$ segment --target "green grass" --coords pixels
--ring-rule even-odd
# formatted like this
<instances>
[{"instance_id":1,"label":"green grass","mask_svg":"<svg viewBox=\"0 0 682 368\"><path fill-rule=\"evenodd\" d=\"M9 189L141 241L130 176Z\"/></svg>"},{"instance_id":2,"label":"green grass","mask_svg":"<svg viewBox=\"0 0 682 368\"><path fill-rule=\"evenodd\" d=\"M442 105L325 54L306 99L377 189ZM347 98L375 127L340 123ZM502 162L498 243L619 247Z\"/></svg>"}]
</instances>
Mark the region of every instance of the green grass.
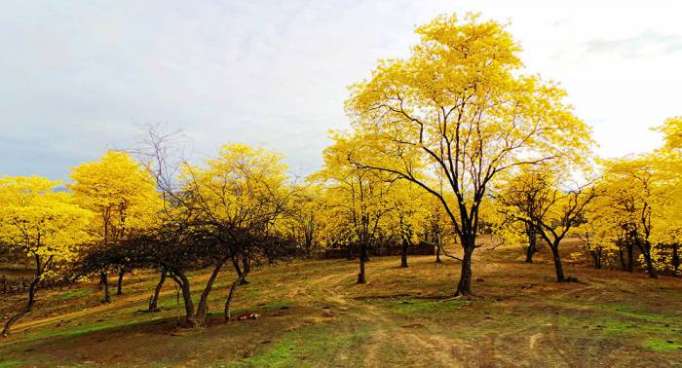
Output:
<instances>
[{"instance_id":1,"label":"green grass","mask_svg":"<svg viewBox=\"0 0 682 368\"><path fill-rule=\"evenodd\" d=\"M83 298L88 297L93 294L92 289L88 288L82 288L80 289L75 289L69 290L55 297L54 300L59 301L66 301L79 298Z\"/></svg>"},{"instance_id":2,"label":"green grass","mask_svg":"<svg viewBox=\"0 0 682 368\"><path fill-rule=\"evenodd\" d=\"M644 347L649 350L656 352L669 352L678 351L682 350L682 343L673 340L653 339L649 339L644 343Z\"/></svg>"},{"instance_id":3,"label":"green grass","mask_svg":"<svg viewBox=\"0 0 682 368\"><path fill-rule=\"evenodd\" d=\"M379 303L386 306L390 310L398 314L408 316L416 316L429 315L437 313L449 313L458 310L471 302L463 300L435 300L427 299L405 298L400 299Z\"/></svg>"},{"instance_id":4,"label":"green grass","mask_svg":"<svg viewBox=\"0 0 682 368\"><path fill-rule=\"evenodd\" d=\"M0 368L12 368L19 367L25 364L24 362L17 360L11 360L7 361L0 361Z\"/></svg>"},{"instance_id":5,"label":"green grass","mask_svg":"<svg viewBox=\"0 0 682 368\"><path fill-rule=\"evenodd\" d=\"M338 360L352 366L353 361L358 358L360 354L352 356L341 353L346 352L360 351L359 349L368 336L370 331L367 326L349 330L328 324L303 327L286 334L271 345L251 357L232 363L229 367L238 368L261 367L275 368L298 367L313 367L331 365L333 361Z\"/></svg>"}]
</instances>

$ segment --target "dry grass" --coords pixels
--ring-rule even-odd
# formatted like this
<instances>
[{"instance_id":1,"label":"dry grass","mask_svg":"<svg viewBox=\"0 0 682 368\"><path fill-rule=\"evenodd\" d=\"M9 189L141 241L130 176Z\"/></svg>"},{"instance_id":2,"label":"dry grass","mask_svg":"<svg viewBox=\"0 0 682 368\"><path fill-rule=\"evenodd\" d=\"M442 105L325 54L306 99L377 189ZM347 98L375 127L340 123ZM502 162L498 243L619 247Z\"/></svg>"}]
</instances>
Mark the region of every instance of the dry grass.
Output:
<instances>
[{"instance_id":1,"label":"dry grass","mask_svg":"<svg viewBox=\"0 0 682 368\"><path fill-rule=\"evenodd\" d=\"M553 269L546 262L530 265L508 260L520 257L518 249L499 249L494 252L480 251L474 268L476 297L469 299L451 299L459 268L457 262L433 263L433 257L411 257L409 269L400 269L398 258L377 258L368 263L369 285L354 285L357 263L346 261L298 261L261 269L251 275L251 283L238 291L234 306L240 311L256 311L263 316L257 320L222 324L218 315L210 327L195 331L178 330L176 323L181 311L172 285L166 285L161 303L162 313L149 314L142 312L156 275L139 272L126 283L126 294L109 305L99 305L99 293L91 286L42 294L38 309L17 328L17 334L0 342L0 367L44 367L67 366L94 367L379 367L396 366L451 367L676 367L682 360L682 280L670 278L649 281L644 275L569 266L567 272L579 277L580 283L558 284L552 281ZM231 274L224 274L213 298L212 310L219 312ZM199 273L193 277L199 282L206 275Z\"/></svg>"}]
</instances>

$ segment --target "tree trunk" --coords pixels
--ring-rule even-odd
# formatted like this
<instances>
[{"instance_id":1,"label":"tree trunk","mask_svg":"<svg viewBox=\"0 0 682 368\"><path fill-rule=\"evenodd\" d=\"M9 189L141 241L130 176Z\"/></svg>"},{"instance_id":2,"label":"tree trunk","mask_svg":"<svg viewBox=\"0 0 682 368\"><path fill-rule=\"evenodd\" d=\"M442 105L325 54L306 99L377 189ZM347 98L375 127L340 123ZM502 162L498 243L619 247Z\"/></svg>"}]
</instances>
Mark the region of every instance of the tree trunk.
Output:
<instances>
[{"instance_id":1,"label":"tree trunk","mask_svg":"<svg viewBox=\"0 0 682 368\"><path fill-rule=\"evenodd\" d=\"M472 295L472 259L475 246L475 236L471 235L466 239L462 239L463 255L461 266L460 278L455 295L458 296L467 296Z\"/></svg>"},{"instance_id":2,"label":"tree trunk","mask_svg":"<svg viewBox=\"0 0 682 368\"><path fill-rule=\"evenodd\" d=\"M552 252L555 269L557 282L565 282L566 280L560 255L559 250L559 245L560 239L551 244L550 247Z\"/></svg>"},{"instance_id":3,"label":"tree trunk","mask_svg":"<svg viewBox=\"0 0 682 368\"><path fill-rule=\"evenodd\" d=\"M526 233L528 238L528 246L526 252L526 256L525 263L533 263L533 257L537 250L537 242L536 231L532 225L527 225Z\"/></svg>"},{"instance_id":4,"label":"tree trunk","mask_svg":"<svg viewBox=\"0 0 682 368\"><path fill-rule=\"evenodd\" d=\"M232 283L227 297L225 301L224 310L224 318L226 322L231 320L231 304L233 297L234 293L239 285L241 284L241 281L242 277L238 276L236 280Z\"/></svg>"},{"instance_id":5,"label":"tree trunk","mask_svg":"<svg viewBox=\"0 0 682 368\"><path fill-rule=\"evenodd\" d=\"M249 283L247 279L246 278L250 271L250 261L248 255L244 255L242 258L243 269L242 267L243 272L242 277L240 283L241 285L245 285Z\"/></svg>"},{"instance_id":6,"label":"tree trunk","mask_svg":"<svg viewBox=\"0 0 682 368\"><path fill-rule=\"evenodd\" d=\"M104 294L102 302L105 303L110 303L111 299L109 291L108 276L107 272L103 271L101 272L100 273L100 283L103 289Z\"/></svg>"},{"instance_id":7,"label":"tree trunk","mask_svg":"<svg viewBox=\"0 0 682 368\"><path fill-rule=\"evenodd\" d=\"M195 317L193 300L192 299L190 285L189 281L185 275L181 272L177 271L173 271L171 275L174 280L180 288L182 293L183 300L185 308L185 324L189 327L197 327L197 323Z\"/></svg>"},{"instance_id":8,"label":"tree trunk","mask_svg":"<svg viewBox=\"0 0 682 368\"><path fill-rule=\"evenodd\" d=\"M673 244L672 247L672 263L673 267L674 275L677 276L679 275L680 267L681 261L680 263L679 249L679 245L677 244Z\"/></svg>"},{"instance_id":9,"label":"tree trunk","mask_svg":"<svg viewBox=\"0 0 682 368\"><path fill-rule=\"evenodd\" d=\"M148 312L155 312L159 311L158 307L158 303L159 295L161 291L164 284L166 278L166 274L167 274L165 269L162 269L161 274L159 281L156 286L153 294L150 300L148 308Z\"/></svg>"},{"instance_id":10,"label":"tree trunk","mask_svg":"<svg viewBox=\"0 0 682 368\"><path fill-rule=\"evenodd\" d=\"M357 281L357 284L365 284L366 282L365 267L365 263L367 258L366 253L367 255L367 247L366 245L363 241L360 246L359 267L360 268Z\"/></svg>"},{"instance_id":11,"label":"tree trunk","mask_svg":"<svg viewBox=\"0 0 682 368\"><path fill-rule=\"evenodd\" d=\"M118 274L117 286L117 290L116 295L122 295L122 288L123 278L125 273L125 269L121 269Z\"/></svg>"},{"instance_id":12,"label":"tree trunk","mask_svg":"<svg viewBox=\"0 0 682 368\"><path fill-rule=\"evenodd\" d=\"M638 243L641 252L645 260L647 271L650 278L658 278L657 270L656 269L653 260L651 256L651 246L650 241L646 240Z\"/></svg>"},{"instance_id":13,"label":"tree trunk","mask_svg":"<svg viewBox=\"0 0 682 368\"><path fill-rule=\"evenodd\" d=\"M36 271L34 278L29 286L28 293L28 299L26 304L21 310L6 321L3 328L1 335L5 337L9 335L11 327L20 319L31 311L35 302L35 296L40 282L42 277L42 271Z\"/></svg>"},{"instance_id":14,"label":"tree trunk","mask_svg":"<svg viewBox=\"0 0 682 368\"><path fill-rule=\"evenodd\" d=\"M593 264L595 269L601 269L602 265L603 251L601 247L596 247L595 249L590 251L591 254L593 259Z\"/></svg>"},{"instance_id":15,"label":"tree trunk","mask_svg":"<svg viewBox=\"0 0 682 368\"><path fill-rule=\"evenodd\" d=\"M634 272L634 248L633 244L629 241L627 243L626 241L627 261L627 266L626 271L630 272Z\"/></svg>"},{"instance_id":16,"label":"tree trunk","mask_svg":"<svg viewBox=\"0 0 682 368\"><path fill-rule=\"evenodd\" d=\"M205 326L207 318L208 312L208 298L211 291L214 283L222 267L227 260L224 260L216 265L210 276L204 289L200 297L199 303L197 307L196 316L196 322L198 326Z\"/></svg>"},{"instance_id":17,"label":"tree trunk","mask_svg":"<svg viewBox=\"0 0 682 368\"><path fill-rule=\"evenodd\" d=\"M407 254L408 252L408 245L407 241L403 240L401 254L401 267L403 268L407 268L408 266Z\"/></svg>"}]
</instances>

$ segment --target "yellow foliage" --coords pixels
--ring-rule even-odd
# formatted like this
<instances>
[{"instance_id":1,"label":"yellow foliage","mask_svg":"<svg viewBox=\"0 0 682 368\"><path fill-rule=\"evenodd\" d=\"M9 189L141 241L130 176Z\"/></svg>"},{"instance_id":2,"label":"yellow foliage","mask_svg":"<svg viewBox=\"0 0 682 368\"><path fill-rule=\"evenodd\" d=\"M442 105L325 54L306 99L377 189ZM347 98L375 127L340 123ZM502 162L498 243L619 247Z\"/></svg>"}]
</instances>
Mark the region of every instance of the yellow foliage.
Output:
<instances>
[{"instance_id":1,"label":"yellow foliage","mask_svg":"<svg viewBox=\"0 0 682 368\"><path fill-rule=\"evenodd\" d=\"M38 177L6 177L0 179L0 237L2 243L21 247L30 257L38 257L44 261L61 261L73 259L77 245L88 240L88 236L85 230L88 223L92 217L92 213L76 205L71 194L66 192L59 192L55 190L61 183Z\"/></svg>"},{"instance_id":2,"label":"yellow foliage","mask_svg":"<svg viewBox=\"0 0 682 368\"><path fill-rule=\"evenodd\" d=\"M74 168L71 173L72 183L68 187L74 194L75 200L79 205L96 213L91 224L91 232L96 239L104 245L114 244L129 232L144 229L150 226L155 222L157 213L162 207L162 201L156 189L154 180L148 171L137 162L127 153L115 151L108 151L97 161L82 164Z\"/></svg>"}]
</instances>

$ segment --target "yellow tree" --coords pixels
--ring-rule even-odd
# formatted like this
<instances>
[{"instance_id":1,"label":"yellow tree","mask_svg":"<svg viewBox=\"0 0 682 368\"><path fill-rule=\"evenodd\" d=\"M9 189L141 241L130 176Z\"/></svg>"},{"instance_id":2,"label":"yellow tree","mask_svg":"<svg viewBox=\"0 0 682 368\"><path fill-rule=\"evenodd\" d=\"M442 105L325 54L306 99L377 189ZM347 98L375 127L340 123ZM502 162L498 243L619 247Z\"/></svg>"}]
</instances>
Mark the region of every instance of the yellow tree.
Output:
<instances>
[{"instance_id":1,"label":"yellow tree","mask_svg":"<svg viewBox=\"0 0 682 368\"><path fill-rule=\"evenodd\" d=\"M438 199L456 232L463 254L457 294L471 294L472 271L471 266L479 224L479 210L490 184L499 173L516 166L536 164L558 156L570 156L577 160L590 143L589 130L563 101L565 92L554 84L542 82L539 78L522 74L518 46L502 25L493 21L483 21L471 14L462 20L453 15L439 17L415 30L420 39L408 58L382 61L368 80L354 85L347 103L347 111L353 120L355 128L363 134L368 153L353 158L360 166L397 175L418 185ZM419 167L434 168L430 175L444 178L446 191L455 199L450 200L426 179L428 172L414 171ZM389 157L401 163L387 168L375 160L381 157Z\"/></svg>"},{"instance_id":2,"label":"yellow tree","mask_svg":"<svg viewBox=\"0 0 682 368\"><path fill-rule=\"evenodd\" d=\"M610 202L613 215L623 230L623 241L635 246L639 249L649 276L653 278L657 278L657 273L654 255L657 237L662 238L667 229L666 223L672 225L665 208L676 201L675 190L676 185L671 186L675 179L675 175L660 169L661 157L655 153L627 158L604 161L604 182ZM632 271L632 259L628 268Z\"/></svg>"},{"instance_id":3,"label":"yellow tree","mask_svg":"<svg viewBox=\"0 0 682 368\"><path fill-rule=\"evenodd\" d=\"M522 230L527 240L525 262L532 263L533 257L537 250L538 224L533 221L542 215L546 191L556 183L555 171L548 163L543 165L521 167L515 174L500 181L495 195L498 212L502 214L499 227L507 231ZM507 233L507 239L514 235Z\"/></svg>"},{"instance_id":4,"label":"yellow tree","mask_svg":"<svg viewBox=\"0 0 682 368\"><path fill-rule=\"evenodd\" d=\"M675 274L679 274L680 268L680 244L682 244L682 125L682 116L677 116L665 120L663 124L655 129L663 134L664 145L653 154L655 158L653 164L660 178L659 182L660 190L664 200L660 201L658 215L653 218L654 226L653 241L670 248L670 253L667 257L671 268Z\"/></svg>"},{"instance_id":5,"label":"yellow tree","mask_svg":"<svg viewBox=\"0 0 682 368\"><path fill-rule=\"evenodd\" d=\"M287 210L286 222L287 224L286 228L304 252L306 256L311 256L313 251L317 244L320 220L319 218L323 203L321 200L322 191L320 187L316 185L305 185L292 188L293 196Z\"/></svg>"},{"instance_id":6,"label":"yellow tree","mask_svg":"<svg viewBox=\"0 0 682 368\"><path fill-rule=\"evenodd\" d=\"M563 282L568 281L564 273L560 250L561 241L584 221L584 216L589 205L597 195L596 187L591 184L580 185L572 181L565 168L559 165L542 165L534 168L524 168L506 180L498 200L504 206L502 210L511 218L533 228L533 236L537 235L544 240L550 249L554 263L557 282Z\"/></svg>"},{"instance_id":7,"label":"yellow tree","mask_svg":"<svg viewBox=\"0 0 682 368\"><path fill-rule=\"evenodd\" d=\"M205 325L208 313L208 298L217 277L225 263L231 260L234 268L238 276L230 289L225 305L225 317L229 319L229 305L237 285L245 283L252 259L259 254L271 250L262 248L266 244L258 244L258 238L264 238L275 230L283 219L291 198L291 186L287 184L286 166L279 155L263 149L240 144L230 144L222 147L217 158L209 160L202 166L185 165L182 179L183 187L182 191L186 198L178 197L181 211L187 212L188 224L207 234L218 243L219 251L213 256L212 265L213 269L201 295L195 313L188 279L176 270L174 278L181 288L185 299L188 322L197 325Z\"/></svg>"},{"instance_id":8,"label":"yellow tree","mask_svg":"<svg viewBox=\"0 0 682 368\"><path fill-rule=\"evenodd\" d=\"M422 240L419 236L427 231L428 224L431 214L427 196L425 192L412 183L404 180L400 180L392 184L390 190L387 194L387 200L388 208L393 209L387 213L386 232L395 234L401 245L401 268L408 268L408 261L407 256L410 247Z\"/></svg>"},{"instance_id":9,"label":"yellow tree","mask_svg":"<svg viewBox=\"0 0 682 368\"><path fill-rule=\"evenodd\" d=\"M92 211L96 214L91 224L91 231L96 242L99 247L115 246L130 233L147 228L154 222L156 213L161 207L161 200L156 188L155 181L148 171L137 162L127 153L116 151L108 151L97 161L82 164L74 168L70 174L74 182L68 186L73 192L76 200L79 205ZM110 302L107 270L101 270L100 275L100 280L104 290L104 302ZM118 270L117 294L121 294L122 279L126 270L122 268Z\"/></svg>"},{"instance_id":10,"label":"yellow tree","mask_svg":"<svg viewBox=\"0 0 682 368\"><path fill-rule=\"evenodd\" d=\"M362 153L357 151L360 146L359 142L361 137L344 135L336 132L332 137L334 144L324 150L324 166L320 171L312 175L310 179L325 185L328 192L328 209L339 216L326 216L335 223L333 227L345 227L346 238L350 251L354 242L360 246L358 284L366 283L365 263L368 258L368 249L374 246L378 238L382 222L386 221L388 213L393 209L389 200L389 192L395 181L395 175L365 169L350 160L353 155Z\"/></svg>"},{"instance_id":11,"label":"yellow tree","mask_svg":"<svg viewBox=\"0 0 682 368\"><path fill-rule=\"evenodd\" d=\"M74 259L75 253L75 245L87 241L86 227L92 213L77 206L69 193L54 191L61 183L38 177L5 177L0 180L0 244L18 248L34 261L34 276L29 286L27 304L5 322L2 335L7 335L12 325L33 309L36 293L41 282L54 268L56 264Z\"/></svg>"}]
</instances>

